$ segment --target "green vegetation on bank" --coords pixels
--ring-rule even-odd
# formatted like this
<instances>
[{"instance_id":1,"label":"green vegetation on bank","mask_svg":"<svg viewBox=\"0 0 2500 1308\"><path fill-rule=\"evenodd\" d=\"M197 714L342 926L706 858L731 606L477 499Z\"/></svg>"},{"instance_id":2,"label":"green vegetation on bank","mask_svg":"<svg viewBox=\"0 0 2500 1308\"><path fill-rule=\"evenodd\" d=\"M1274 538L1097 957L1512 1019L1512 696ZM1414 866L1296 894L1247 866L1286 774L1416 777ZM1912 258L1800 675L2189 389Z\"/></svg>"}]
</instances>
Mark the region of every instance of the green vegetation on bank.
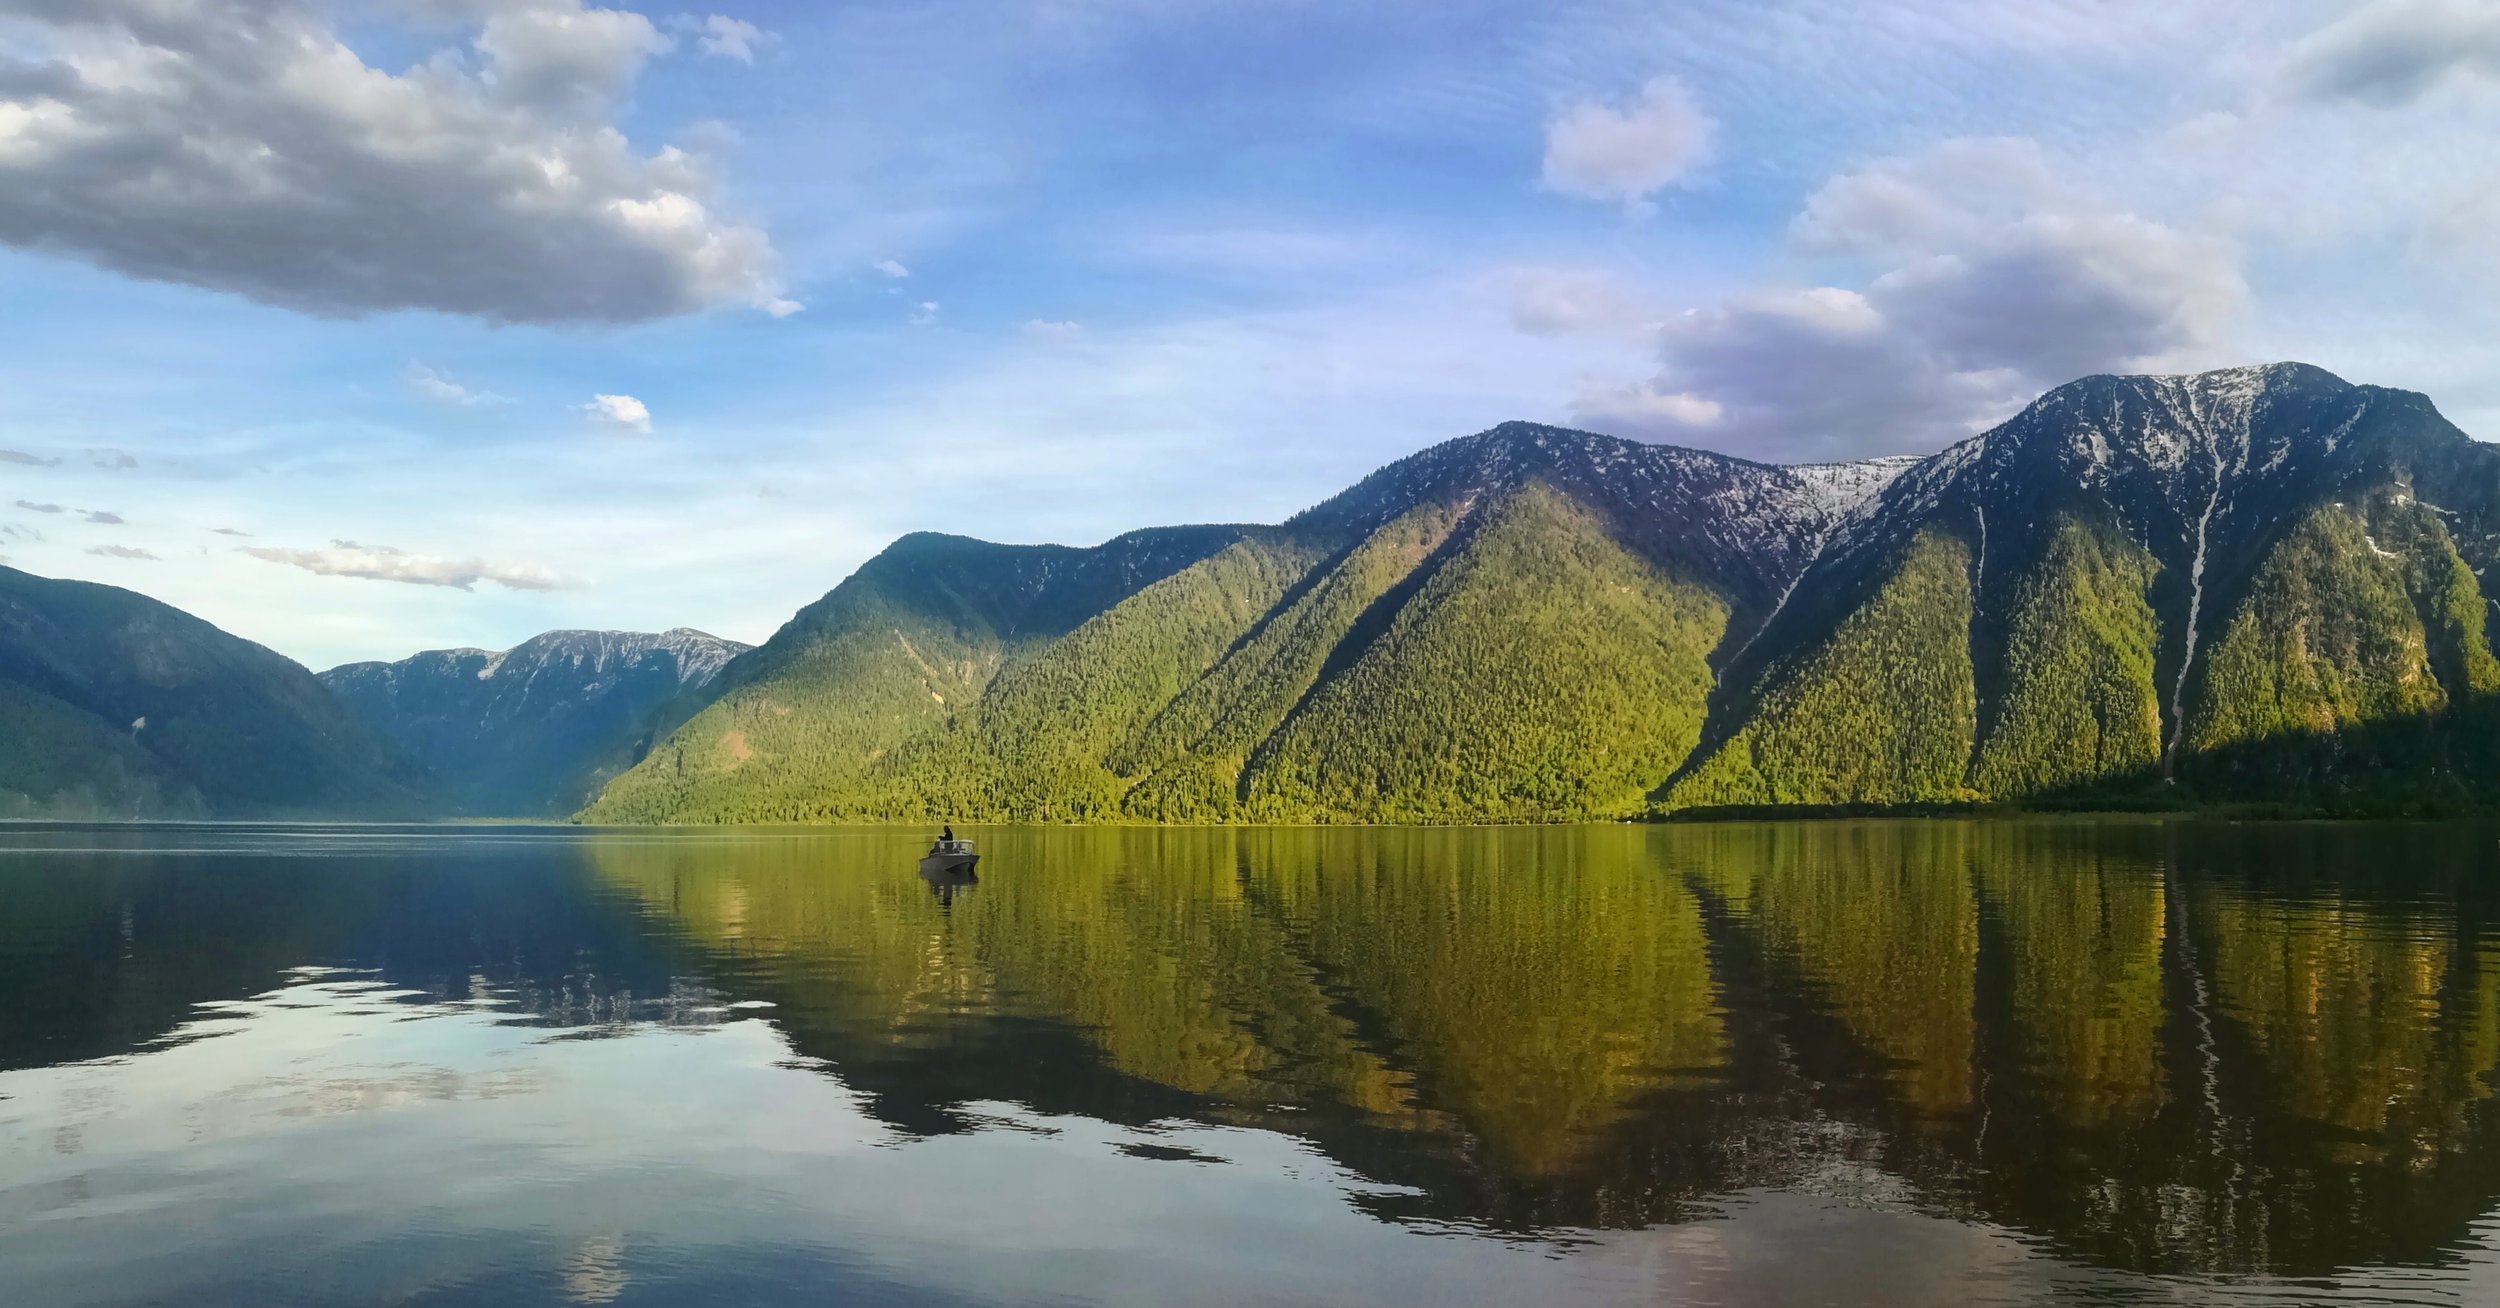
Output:
<instances>
[{"instance_id":1,"label":"green vegetation on bank","mask_svg":"<svg viewBox=\"0 0 2500 1308\"><path fill-rule=\"evenodd\" d=\"M1637 811L1646 790L1690 750L1699 734L1711 682L1708 657L1726 629L1727 604L1700 586L1664 575L1611 541L1596 518L1551 488L1533 484L1498 506L1398 611L1388 628L1343 673L1323 685L1252 758L1245 808L1255 819L1395 821L1562 820L1625 815Z\"/></svg>"},{"instance_id":2,"label":"green vegetation on bank","mask_svg":"<svg viewBox=\"0 0 2500 1308\"><path fill-rule=\"evenodd\" d=\"M752 673L619 780L584 816L591 821L1533 820L1624 816L1697 739L1728 606L1706 588L1670 578L1615 543L1595 516L1552 488L1534 484L1486 505L1419 504L1345 548L1283 529L1253 531L1049 639L1013 640L990 615L915 613L874 565L844 587L844 612L765 677Z\"/></svg>"},{"instance_id":3,"label":"green vegetation on bank","mask_svg":"<svg viewBox=\"0 0 2500 1308\"><path fill-rule=\"evenodd\" d=\"M1032 654L1137 591L1242 539L1240 528L1183 528L1131 534L1093 550L1008 546L926 533L904 538L791 621L772 641L735 661L722 677L722 689L606 788L582 816L596 823L805 821L874 814L871 770L925 734L944 730L975 703L1014 656Z\"/></svg>"},{"instance_id":4,"label":"green vegetation on bank","mask_svg":"<svg viewBox=\"0 0 2500 1308\"><path fill-rule=\"evenodd\" d=\"M1418 571L1448 539L1462 516L1453 506L1428 502L1378 528L1296 593L1105 760L1118 775L1140 778L1122 801L1125 815L1142 820L1192 822L1231 820L1241 816L1240 783L1252 751L1276 732L1322 678L1333 656L1364 644L1355 629L1370 614L1374 626L1398 607L1390 593L1417 580Z\"/></svg>"},{"instance_id":5,"label":"green vegetation on bank","mask_svg":"<svg viewBox=\"0 0 2500 1308\"><path fill-rule=\"evenodd\" d=\"M1972 789L1991 796L2021 797L2142 775L2158 765L2161 746L2161 712L2153 674L2161 629L2148 595L2160 568L2147 551L2114 529L2066 517L2055 525L2040 559L2014 586L1999 657L2001 691L1972 769Z\"/></svg>"},{"instance_id":6,"label":"green vegetation on bank","mask_svg":"<svg viewBox=\"0 0 2500 1308\"><path fill-rule=\"evenodd\" d=\"M1970 553L1959 539L1932 529L1911 540L1887 580L1793 671L1776 670L1743 727L1669 791L1668 807L1781 804L1928 803L1973 797L1962 784L1975 730L1976 705L1969 640L1971 618Z\"/></svg>"},{"instance_id":7,"label":"green vegetation on bank","mask_svg":"<svg viewBox=\"0 0 2500 1308\"><path fill-rule=\"evenodd\" d=\"M1248 538L1142 590L1061 638L1004 667L983 694L935 732L917 738L871 768L861 801L829 796L827 810L877 818L952 814L976 820L1083 821L1117 817L1130 781L1107 766L1112 753L1209 668L1316 563L1315 551L1293 541L1264 535Z\"/></svg>"}]
</instances>

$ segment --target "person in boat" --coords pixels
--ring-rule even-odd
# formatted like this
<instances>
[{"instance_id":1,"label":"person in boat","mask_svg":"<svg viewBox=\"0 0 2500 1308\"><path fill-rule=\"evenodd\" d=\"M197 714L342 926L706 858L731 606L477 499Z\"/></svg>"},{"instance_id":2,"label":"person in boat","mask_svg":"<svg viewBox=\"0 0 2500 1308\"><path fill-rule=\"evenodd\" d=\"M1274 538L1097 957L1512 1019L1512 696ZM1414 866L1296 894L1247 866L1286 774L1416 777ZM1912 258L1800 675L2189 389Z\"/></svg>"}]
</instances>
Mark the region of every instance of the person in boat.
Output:
<instances>
[{"instance_id":1,"label":"person in boat","mask_svg":"<svg viewBox=\"0 0 2500 1308\"><path fill-rule=\"evenodd\" d=\"M950 824L944 824L940 840L942 844L952 844L956 839Z\"/></svg>"}]
</instances>

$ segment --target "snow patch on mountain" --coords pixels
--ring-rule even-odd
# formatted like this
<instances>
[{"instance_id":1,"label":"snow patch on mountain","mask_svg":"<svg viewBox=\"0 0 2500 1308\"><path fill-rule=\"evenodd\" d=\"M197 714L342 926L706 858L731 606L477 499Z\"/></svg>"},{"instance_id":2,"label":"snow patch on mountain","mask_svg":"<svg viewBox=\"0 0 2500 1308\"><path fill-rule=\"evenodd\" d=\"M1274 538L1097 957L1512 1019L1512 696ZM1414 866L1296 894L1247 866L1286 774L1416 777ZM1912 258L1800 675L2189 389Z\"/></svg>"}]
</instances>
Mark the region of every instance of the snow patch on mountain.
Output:
<instances>
[{"instance_id":1,"label":"snow patch on mountain","mask_svg":"<svg viewBox=\"0 0 2500 1308\"><path fill-rule=\"evenodd\" d=\"M1872 501L1905 473L1925 461L1926 456L1897 455L1878 457L1851 462L1788 465L1786 470L1815 491L1834 515L1846 516Z\"/></svg>"}]
</instances>

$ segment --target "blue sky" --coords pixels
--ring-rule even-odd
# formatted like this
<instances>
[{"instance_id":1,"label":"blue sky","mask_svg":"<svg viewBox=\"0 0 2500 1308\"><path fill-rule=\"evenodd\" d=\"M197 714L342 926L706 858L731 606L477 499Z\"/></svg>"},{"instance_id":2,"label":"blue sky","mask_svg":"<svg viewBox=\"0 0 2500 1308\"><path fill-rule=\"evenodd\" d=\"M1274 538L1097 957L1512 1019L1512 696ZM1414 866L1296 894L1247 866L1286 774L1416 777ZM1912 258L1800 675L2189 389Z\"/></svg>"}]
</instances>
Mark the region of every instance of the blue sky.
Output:
<instances>
[{"instance_id":1,"label":"blue sky","mask_svg":"<svg viewBox=\"0 0 2500 1308\"><path fill-rule=\"evenodd\" d=\"M2500 7L2480 0L1692 4L1065 0L603 8L573 0L0 0L0 555L17 567L138 588L316 666L449 645L506 646L547 627L700 628L755 641L905 530L1086 543L1141 524L1282 518L1401 454L1515 417L1787 461L1936 449L2074 374L2305 358L2360 380L2422 389L2476 436L2500 431Z\"/></svg>"}]
</instances>

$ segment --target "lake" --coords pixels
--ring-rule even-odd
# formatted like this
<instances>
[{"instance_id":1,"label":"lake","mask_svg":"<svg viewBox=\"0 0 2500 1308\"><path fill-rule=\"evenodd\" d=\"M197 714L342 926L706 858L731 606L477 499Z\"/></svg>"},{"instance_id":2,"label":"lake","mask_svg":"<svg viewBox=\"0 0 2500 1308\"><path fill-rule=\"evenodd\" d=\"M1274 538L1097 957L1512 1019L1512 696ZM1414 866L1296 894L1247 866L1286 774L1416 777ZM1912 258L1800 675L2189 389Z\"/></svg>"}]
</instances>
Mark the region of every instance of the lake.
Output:
<instances>
[{"instance_id":1,"label":"lake","mask_svg":"<svg viewBox=\"0 0 2500 1308\"><path fill-rule=\"evenodd\" d=\"M926 832L28 825L0 827L0 1303L1204 1303L1388 1304L2500 1301L2500 827L2235 823L2152 819L1798 823L1481 830L985 829L977 884L931 885L916 870Z\"/></svg>"}]
</instances>

